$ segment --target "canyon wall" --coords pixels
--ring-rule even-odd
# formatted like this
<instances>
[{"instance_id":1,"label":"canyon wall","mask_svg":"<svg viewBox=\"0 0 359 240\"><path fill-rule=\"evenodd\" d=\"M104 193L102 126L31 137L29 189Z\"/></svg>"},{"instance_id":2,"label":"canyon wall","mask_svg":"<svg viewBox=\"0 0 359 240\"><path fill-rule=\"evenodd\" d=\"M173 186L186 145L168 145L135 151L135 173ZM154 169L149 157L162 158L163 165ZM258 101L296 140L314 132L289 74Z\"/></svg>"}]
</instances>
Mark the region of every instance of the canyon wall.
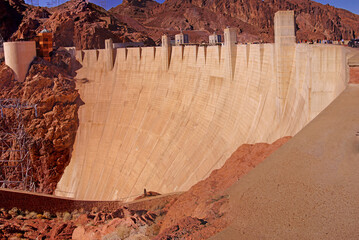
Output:
<instances>
[{"instance_id":1,"label":"canyon wall","mask_svg":"<svg viewBox=\"0 0 359 240\"><path fill-rule=\"evenodd\" d=\"M84 103L79 110L80 125L77 134L71 161L57 187L56 195L82 199L113 200L126 200L143 193L143 189L164 193L187 190L192 185L208 176L212 170L221 167L234 150L243 143L272 142L281 137L295 134L318 114L345 89L348 81L347 48L329 45L320 45L294 44L285 51L276 51L277 46L273 44L251 45L240 45L228 43L222 46L196 46L156 47L76 51L76 57L83 67L77 71L77 87ZM283 55L287 55L286 68L276 66L284 60ZM109 61L114 66L109 70Z\"/></svg>"}]
</instances>

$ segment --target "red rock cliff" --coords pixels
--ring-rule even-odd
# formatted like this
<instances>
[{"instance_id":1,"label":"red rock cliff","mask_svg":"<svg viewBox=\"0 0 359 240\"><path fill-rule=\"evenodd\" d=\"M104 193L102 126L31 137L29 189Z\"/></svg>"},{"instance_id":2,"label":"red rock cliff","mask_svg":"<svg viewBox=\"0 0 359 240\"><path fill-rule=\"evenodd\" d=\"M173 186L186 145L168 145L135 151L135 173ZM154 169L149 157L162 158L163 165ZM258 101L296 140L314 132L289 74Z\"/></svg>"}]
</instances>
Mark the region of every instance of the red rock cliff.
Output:
<instances>
[{"instance_id":1,"label":"red rock cliff","mask_svg":"<svg viewBox=\"0 0 359 240\"><path fill-rule=\"evenodd\" d=\"M227 26L237 27L240 41L257 41L262 40L266 42L273 42L273 25L274 13L279 10L294 10L296 15L297 25L297 36L298 40L306 40L327 39L336 40L353 38L359 31L359 16L348 11L327 5L323 5L313 1L307 0L250 0L246 1L240 0L168 0L161 4L156 5L147 0L145 4L138 4L137 1L127 1L110 10L111 13L120 18L126 15L127 23L135 28L140 26L146 29L148 33L154 40L158 40L163 33L169 33L174 34L170 31L189 30L196 30L197 32L188 32L193 41L208 41L208 34L212 34L214 31L221 32Z\"/></svg>"},{"instance_id":2,"label":"red rock cliff","mask_svg":"<svg viewBox=\"0 0 359 240\"><path fill-rule=\"evenodd\" d=\"M2 63L0 66L0 98L17 98L24 102L31 104L37 104L37 116L36 118L33 110L23 112L23 119L25 130L30 140L29 148L31 163L31 174L33 178L37 192L49 193L53 193L57 183L61 177L66 166L68 165L78 125L77 111L81 101L78 93L76 89L74 80L70 74L70 69L64 69L57 66L68 66L70 59L69 53L57 53L52 59L52 63L50 63L38 58L34 60L29 70L27 77L23 83L15 81L12 70ZM14 174L11 180L17 180L20 176ZM11 113L6 117L14 118Z\"/></svg>"}]
</instances>

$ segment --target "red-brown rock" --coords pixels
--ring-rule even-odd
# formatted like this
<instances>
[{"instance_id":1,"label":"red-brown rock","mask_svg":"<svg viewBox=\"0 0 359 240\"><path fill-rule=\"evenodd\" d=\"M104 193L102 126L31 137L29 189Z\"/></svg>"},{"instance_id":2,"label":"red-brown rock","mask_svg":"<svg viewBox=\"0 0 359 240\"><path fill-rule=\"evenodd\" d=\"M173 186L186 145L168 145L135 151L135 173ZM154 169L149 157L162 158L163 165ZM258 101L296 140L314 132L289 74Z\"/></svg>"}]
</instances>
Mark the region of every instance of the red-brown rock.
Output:
<instances>
[{"instance_id":1,"label":"red-brown rock","mask_svg":"<svg viewBox=\"0 0 359 240\"><path fill-rule=\"evenodd\" d=\"M0 1L0 33L5 40L9 39L12 34L17 30L22 20L23 16L23 12L27 7L23 0L13 1L15 0L4 0Z\"/></svg>"},{"instance_id":2,"label":"red-brown rock","mask_svg":"<svg viewBox=\"0 0 359 240\"><path fill-rule=\"evenodd\" d=\"M359 84L359 67L350 67L350 78L349 83L355 84Z\"/></svg>"},{"instance_id":3,"label":"red-brown rock","mask_svg":"<svg viewBox=\"0 0 359 240\"><path fill-rule=\"evenodd\" d=\"M161 226L161 234L154 239L168 239L165 237L184 237L187 239L204 239L208 238L226 227L230 220L227 214L230 210L228 204L228 196L223 192L260 163L272 153L290 139L290 137L284 137L271 144L262 143L254 144L245 144L239 147L226 162L222 168L213 171L209 177L193 186L190 190L184 193L170 206Z\"/></svg>"},{"instance_id":4,"label":"red-brown rock","mask_svg":"<svg viewBox=\"0 0 359 240\"><path fill-rule=\"evenodd\" d=\"M168 0L161 4L157 4L150 0L144 0L140 1L126 1L109 11L110 12L133 28L139 31L146 31L157 43L163 33L176 34L181 29L190 36L190 40L198 43L203 41L208 42L208 35L216 31L221 33L226 26L238 28L239 42L256 41L273 42L274 30L274 13L279 10L294 10L296 15L297 29L297 40L306 40L329 39L333 40L348 39L353 38L355 34L359 32L359 16L348 11L308 0L250 0L246 1L224 0Z\"/></svg>"},{"instance_id":5,"label":"red-brown rock","mask_svg":"<svg viewBox=\"0 0 359 240\"><path fill-rule=\"evenodd\" d=\"M34 110L28 110L23 113L23 120L26 132L29 139L29 150L31 162L31 173L37 192L52 193L56 186L70 160L70 156L75 138L78 125L77 111L81 103L78 92L75 88L75 84L74 80L68 73L69 69L63 69L56 66L56 62L50 63L40 59L35 59L31 66L28 75L23 83L15 81L13 75L12 70L3 64L0 67L0 98L17 98L24 102L37 105L37 118ZM7 119L0 119L3 126L11 127L11 124L4 122ZM20 180L21 176L15 175L11 176L11 180ZM8 119L14 119L14 113L10 112L7 116Z\"/></svg>"},{"instance_id":6,"label":"red-brown rock","mask_svg":"<svg viewBox=\"0 0 359 240\"><path fill-rule=\"evenodd\" d=\"M154 45L153 40L148 37L145 33L138 32L122 23L105 10L98 6L83 0L71 0L57 7L46 9L41 7L25 6L18 19L20 19L15 27L18 26L16 32L11 36L11 40L27 39L31 41L41 31L45 28L53 33L53 40L56 47L75 47L79 49L85 49L104 48L104 40L111 38L115 42L122 42L125 37L129 41L141 41L148 45ZM111 19L108 23L103 17Z\"/></svg>"}]
</instances>

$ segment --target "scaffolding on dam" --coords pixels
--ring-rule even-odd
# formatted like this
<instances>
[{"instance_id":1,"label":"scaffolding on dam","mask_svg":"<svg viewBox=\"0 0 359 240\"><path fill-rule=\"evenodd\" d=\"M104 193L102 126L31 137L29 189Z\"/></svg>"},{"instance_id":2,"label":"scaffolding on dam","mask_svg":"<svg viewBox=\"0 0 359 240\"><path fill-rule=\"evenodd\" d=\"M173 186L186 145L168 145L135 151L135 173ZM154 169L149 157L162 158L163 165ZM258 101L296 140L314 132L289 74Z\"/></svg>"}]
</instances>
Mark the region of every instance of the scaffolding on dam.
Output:
<instances>
[{"instance_id":1,"label":"scaffolding on dam","mask_svg":"<svg viewBox=\"0 0 359 240\"><path fill-rule=\"evenodd\" d=\"M0 178L0 188L19 189L27 191L35 191L35 185L31 173L32 171L29 150L29 145L30 139L25 130L24 121L23 122L24 111L33 109L36 117L37 117L37 104L30 104L22 102L18 99L0 99Z\"/></svg>"}]
</instances>

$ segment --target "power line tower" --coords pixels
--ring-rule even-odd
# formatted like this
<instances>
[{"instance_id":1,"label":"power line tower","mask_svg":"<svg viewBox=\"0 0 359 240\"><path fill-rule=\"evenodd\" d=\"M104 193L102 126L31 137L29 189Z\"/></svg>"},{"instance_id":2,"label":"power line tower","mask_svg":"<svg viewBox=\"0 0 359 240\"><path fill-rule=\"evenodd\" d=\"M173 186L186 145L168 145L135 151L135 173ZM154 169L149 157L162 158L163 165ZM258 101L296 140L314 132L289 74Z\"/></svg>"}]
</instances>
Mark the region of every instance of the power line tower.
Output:
<instances>
[{"instance_id":1,"label":"power line tower","mask_svg":"<svg viewBox=\"0 0 359 240\"><path fill-rule=\"evenodd\" d=\"M24 111L33 110L36 118L37 114L37 110L36 105L31 105L22 102L18 99L0 99L0 111L1 115L0 122L0 188L21 189L27 191L35 191L35 185L33 181L32 174L31 161L29 153L29 143L30 139L25 131L23 120ZM26 117L30 117L28 113Z\"/></svg>"},{"instance_id":2,"label":"power line tower","mask_svg":"<svg viewBox=\"0 0 359 240\"><path fill-rule=\"evenodd\" d=\"M100 0L99 2L99 6L100 6L105 9L106 9L106 0Z\"/></svg>"},{"instance_id":3,"label":"power line tower","mask_svg":"<svg viewBox=\"0 0 359 240\"><path fill-rule=\"evenodd\" d=\"M46 5L48 8L55 7L62 4L66 2L68 0L50 0L46 2Z\"/></svg>"},{"instance_id":4,"label":"power line tower","mask_svg":"<svg viewBox=\"0 0 359 240\"><path fill-rule=\"evenodd\" d=\"M49 8L57 6L57 0L50 0L46 2L46 6Z\"/></svg>"},{"instance_id":5,"label":"power line tower","mask_svg":"<svg viewBox=\"0 0 359 240\"><path fill-rule=\"evenodd\" d=\"M26 3L34 6L39 6L39 0L29 0L25 1Z\"/></svg>"},{"instance_id":6,"label":"power line tower","mask_svg":"<svg viewBox=\"0 0 359 240\"><path fill-rule=\"evenodd\" d=\"M0 35L0 64L4 59L4 53L3 44L4 40L1 34Z\"/></svg>"},{"instance_id":7,"label":"power line tower","mask_svg":"<svg viewBox=\"0 0 359 240\"><path fill-rule=\"evenodd\" d=\"M1 34L0 35L0 48L3 48L3 44L4 40Z\"/></svg>"}]
</instances>

